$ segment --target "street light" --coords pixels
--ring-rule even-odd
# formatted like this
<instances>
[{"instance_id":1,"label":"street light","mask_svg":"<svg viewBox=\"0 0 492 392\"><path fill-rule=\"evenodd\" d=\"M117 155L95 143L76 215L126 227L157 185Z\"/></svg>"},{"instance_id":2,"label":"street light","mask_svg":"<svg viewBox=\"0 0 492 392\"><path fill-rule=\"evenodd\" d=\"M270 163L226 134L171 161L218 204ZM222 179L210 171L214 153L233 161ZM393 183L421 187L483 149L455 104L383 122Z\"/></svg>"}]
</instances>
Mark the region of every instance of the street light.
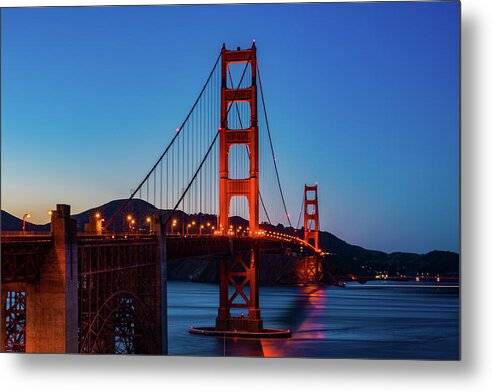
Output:
<instances>
[{"instance_id":1,"label":"street light","mask_svg":"<svg viewBox=\"0 0 492 392\"><path fill-rule=\"evenodd\" d=\"M102 234L103 230L103 225L104 219L102 219L102 214L99 212L95 212L93 217L90 218L89 223L90 227L90 231L91 231L99 235Z\"/></svg>"},{"instance_id":2,"label":"street light","mask_svg":"<svg viewBox=\"0 0 492 392\"><path fill-rule=\"evenodd\" d=\"M191 226L191 224L187 224L187 227L186 234L189 235L189 230Z\"/></svg>"},{"instance_id":3,"label":"street light","mask_svg":"<svg viewBox=\"0 0 492 392\"><path fill-rule=\"evenodd\" d=\"M128 230L130 233L131 229L131 225L132 219L133 219L131 214L128 214L126 218L128 223Z\"/></svg>"},{"instance_id":4,"label":"street light","mask_svg":"<svg viewBox=\"0 0 492 392\"><path fill-rule=\"evenodd\" d=\"M23 220L22 231L25 232L26 228L26 220L31 217L31 214L29 213L27 213L23 215Z\"/></svg>"},{"instance_id":5,"label":"street light","mask_svg":"<svg viewBox=\"0 0 492 392\"><path fill-rule=\"evenodd\" d=\"M200 237L202 234L202 230L204 227L203 223L201 226L200 224L199 230L200 228L199 233Z\"/></svg>"},{"instance_id":6,"label":"street light","mask_svg":"<svg viewBox=\"0 0 492 392\"><path fill-rule=\"evenodd\" d=\"M151 224L152 220L151 217L146 217L146 222L148 223L149 227L149 233L151 233Z\"/></svg>"},{"instance_id":7,"label":"street light","mask_svg":"<svg viewBox=\"0 0 492 392\"><path fill-rule=\"evenodd\" d=\"M172 224L172 234L174 234L175 228L177 224L177 219L173 219Z\"/></svg>"}]
</instances>

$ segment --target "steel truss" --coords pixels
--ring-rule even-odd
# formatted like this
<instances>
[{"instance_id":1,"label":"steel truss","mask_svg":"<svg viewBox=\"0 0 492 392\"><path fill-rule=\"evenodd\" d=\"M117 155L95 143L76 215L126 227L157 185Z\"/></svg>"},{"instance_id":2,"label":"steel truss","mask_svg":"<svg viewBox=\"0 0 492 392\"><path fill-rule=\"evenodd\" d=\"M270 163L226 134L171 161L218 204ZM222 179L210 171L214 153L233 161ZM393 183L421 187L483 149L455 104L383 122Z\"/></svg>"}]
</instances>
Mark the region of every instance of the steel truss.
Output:
<instances>
[{"instance_id":1,"label":"steel truss","mask_svg":"<svg viewBox=\"0 0 492 392\"><path fill-rule=\"evenodd\" d=\"M7 291L5 303L1 305L4 306L4 320L1 321L5 323L5 352L25 352L26 332L26 292L22 291Z\"/></svg>"},{"instance_id":2,"label":"steel truss","mask_svg":"<svg viewBox=\"0 0 492 392\"><path fill-rule=\"evenodd\" d=\"M323 267L321 259L315 256L304 256L299 262L296 269L297 281L304 284L316 284L322 281L323 277Z\"/></svg>"},{"instance_id":3,"label":"steel truss","mask_svg":"<svg viewBox=\"0 0 492 392\"><path fill-rule=\"evenodd\" d=\"M99 243L95 241L87 243L80 243L78 248L80 285L79 290L80 330L80 345L79 349L81 353L160 354L161 348L160 333L161 329L160 318L161 307L160 296L159 248L156 239L123 242L119 241Z\"/></svg>"}]
</instances>

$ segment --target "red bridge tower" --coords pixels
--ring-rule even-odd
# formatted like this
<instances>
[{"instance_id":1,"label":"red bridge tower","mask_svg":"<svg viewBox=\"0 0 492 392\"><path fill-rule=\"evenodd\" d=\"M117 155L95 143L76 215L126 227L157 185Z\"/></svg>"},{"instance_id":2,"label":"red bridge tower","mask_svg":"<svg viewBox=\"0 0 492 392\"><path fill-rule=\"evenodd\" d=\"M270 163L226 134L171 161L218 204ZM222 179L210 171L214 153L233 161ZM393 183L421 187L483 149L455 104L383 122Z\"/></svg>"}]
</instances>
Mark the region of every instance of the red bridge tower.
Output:
<instances>
[{"instance_id":1,"label":"red bridge tower","mask_svg":"<svg viewBox=\"0 0 492 392\"><path fill-rule=\"evenodd\" d=\"M229 225L229 209L232 196L244 196L248 199L249 211L249 229L253 234L258 230L259 220L259 176L257 106L256 65L256 48L253 42L252 48L245 50L227 50L224 45L222 49L221 64L222 85L221 90L221 110L220 145L220 162L219 171L220 179L219 202L219 227L221 231L227 232ZM234 145L246 145L249 149L250 166L249 171L249 177L244 179L230 179L229 160L230 147ZM243 63L251 67L251 86L243 88L227 88L227 82L228 68L230 64L236 64ZM234 102L247 102L250 107L250 117L249 128L237 130L229 128L228 119L228 114Z\"/></svg>"},{"instance_id":2,"label":"red bridge tower","mask_svg":"<svg viewBox=\"0 0 492 392\"><path fill-rule=\"evenodd\" d=\"M215 327L191 328L190 333L210 335L270 337L290 337L290 331L284 330L265 329L260 315L259 296L259 239L255 238L259 229L259 163L256 72L257 68L256 47L254 43L250 49L227 50L224 45L221 52L221 105L219 137L220 142L219 185L219 230L225 235L229 228L229 212L231 199L236 196L247 197L249 209L249 227L251 235L247 242L239 240L233 236L229 238L230 251L221 258L219 273L219 307ZM230 177L229 158L230 148L235 145L247 145L249 160L249 177L239 179ZM227 118L234 102L247 102L250 110L250 120L246 119L247 129L232 129ZM230 64L243 64L250 67L251 81L250 86L241 86L241 80L236 87L227 87L227 79Z\"/></svg>"},{"instance_id":3,"label":"red bridge tower","mask_svg":"<svg viewBox=\"0 0 492 392\"><path fill-rule=\"evenodd\" d=\"M318 185L317 184L313 185L305 185L304 194L304 240L311 244L317 249L319 249L319 221L318 198Z\"/></svg>"},{"instance_id":4,"label":"red bridge tower","mask_svg":"<svg viewBox=\"0 0 492 392\"><path fill-rule=\"evenodd\" d=\"M220 230L224 233L229 229L229 210L232 197L237 196L244 196L248 199L249 211L249 225L250 231L253 235L257 232L259 225L259 188L257 98L256 75L256 48L254 42L250 49L242 50L228 50L223 46L221 54L221 73L222 77L221 98L220 156L219 224ZM234 243L231 239L231 253L230 257L223 258L220 263L220 302L216 324L216 329L224 331L233 330L240 330L252 332L259 332L263 328L259 310L258 275L258 246L254 241L252 249L245 251L234 250ZM229 154L231 146L240 144L248 146L250 161L249 177L244 179L230 179L229 160ZM247 102L250 107L250 120L248 129L230 129L228 121L228 114L234 102ZM229 70L229 64L243 63L247 67L251 67L251 86L242 87L238 84L237 88L227 88L227 78ZM230 313L232 308L240 308L247 309L247 315L235 316ZM230 284L234 292L229 292ZM249 292L245 290L248 286Z\"/></svg>"}]
</instances>

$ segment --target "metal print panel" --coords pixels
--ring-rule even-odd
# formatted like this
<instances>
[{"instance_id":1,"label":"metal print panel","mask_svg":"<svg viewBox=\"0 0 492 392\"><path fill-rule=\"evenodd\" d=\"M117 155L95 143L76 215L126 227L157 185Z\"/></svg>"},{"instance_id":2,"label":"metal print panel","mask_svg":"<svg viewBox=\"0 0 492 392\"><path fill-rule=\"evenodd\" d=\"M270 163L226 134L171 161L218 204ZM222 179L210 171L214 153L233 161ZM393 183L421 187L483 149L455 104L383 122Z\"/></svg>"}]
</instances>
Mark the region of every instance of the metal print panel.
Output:
<instances>
[{"instance_id":1,"label":"metal print panel","mask_svg":"<svg viewBox=\"0 0 492 392\"><path fill-rule=\"evenodd\" d=\"M2 8L1 99L2 165L0 350L4 352L51 353L459 360L460 356L459 172L460 88L460 4L456 1L231 5Z\"/></svg>"}]
</instances>

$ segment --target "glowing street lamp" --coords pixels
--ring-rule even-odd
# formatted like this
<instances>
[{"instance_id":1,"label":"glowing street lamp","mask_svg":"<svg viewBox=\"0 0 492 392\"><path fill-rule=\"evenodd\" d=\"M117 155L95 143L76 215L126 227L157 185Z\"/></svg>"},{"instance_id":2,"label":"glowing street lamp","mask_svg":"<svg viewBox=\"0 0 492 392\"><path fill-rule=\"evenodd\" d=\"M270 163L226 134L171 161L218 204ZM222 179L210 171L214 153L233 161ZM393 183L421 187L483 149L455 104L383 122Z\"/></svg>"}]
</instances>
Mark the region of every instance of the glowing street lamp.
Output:
<instances>
[{"instance_id":1,"label":"glowing street lamp","mask_svg":"<svg viewBox=\"0 0 492 392\"><path fill-rule=\"evenodd\" d=\"M202 231L204 227L203 223L201 226L200 224L199 231L199 235L201 236L202 235Z\"/></svg>"},{"instance_id":2,"label":"glowing street lamp","mask_svg":"<svg viewBox=\"0 0 492 392\"><path fill-rule=\"evenodd\" d=\"M133 219L132 215L130 214L128 214L126 218L128 223L128 231L131 231L131 223Z\"/></svg>"},{"instance_id":3,"label":"glowing street lamp","mask_svg":"<svg viewBox=\"0 0 492 392\"><path fill-rule=\"evenodd\" d=\"M23 215L23 220L22 231L25 232L26 228L26 220L30 218L31 216L31 214L29 213L27 213Z\"/></svg>"},{"instance_id":4,"label":"glowing street lamp","mask_svg":"<svg viewBox=\"0 0 492 392\"><path fill-rule=\"evenodd\" d=\"M146 222L149 226L149 232L150 234L152 230L151 229L151 224L152 220L150 216L149 216L147 217L146 218Z\"/></svg>"},{"instance_id":5,"label":"glowing street lamp","mask_svg":"<svg viewBox=\"0 0 492 392\"><path fill-rule=\"evenodd\" d=\"M173 219L172 224L172 234L174 234L175 228L177 225L177 219Z\"/></svg>"},{"instance_id":6,"label":"glowing street lamp","mask_svg":"<svg viewBox=\"0 0 492 392\"><path fill-rule=\"evenodd\" d=\"M191 226L191 224L187 224L186 230L186 234L189 235L189 230Z\"/></svg>"},{"instance_id":7,"label":"glowing street lamp","mask_svg":"<svg viewBox=\"0 0 492 392\"><path fill-rule=\"evenodd\" d=\"M92 216L89 223L91 227L91 229L90 230L95 233L99 235L100 234L102 234L103 229L103 225L104 219L102 219L102 214L99 212L95 212L93 218Z\"/></svg>"}]
</instances>

